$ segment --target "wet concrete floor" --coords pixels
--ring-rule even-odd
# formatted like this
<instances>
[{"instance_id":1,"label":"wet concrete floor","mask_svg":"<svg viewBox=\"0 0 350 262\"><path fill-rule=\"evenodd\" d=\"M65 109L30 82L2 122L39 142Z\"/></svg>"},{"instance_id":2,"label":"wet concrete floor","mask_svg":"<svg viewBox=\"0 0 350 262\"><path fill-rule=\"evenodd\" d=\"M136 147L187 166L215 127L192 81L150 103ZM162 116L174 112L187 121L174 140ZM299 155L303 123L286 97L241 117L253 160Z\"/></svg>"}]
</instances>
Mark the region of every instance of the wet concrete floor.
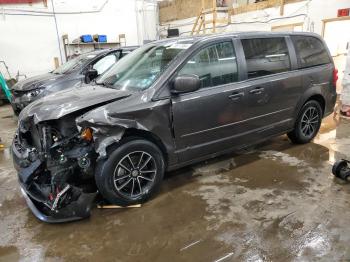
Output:
<instances>
[{"instance_id":1,"label":"wet concrete floor","mask_svg":"<svg viewBox=\"0 0 350 262\"><path fill-rule=\"evenodd\" d=\"M91 218L84 221L57 225L44 224L35 219L27 207L19 192L16 175L8 148L0 150L0 261L201 261L350 261L350 185L333 178L330 170L334 160L349 156L350 148L350 121L328 117L323 123L320 133L313 143L295 146L290 143L286 136L280 136L252 149L225 156L167 174L160 193L156 197L139 208L116 210L94 209ZM7 148L10 144L16 124L9 106L2 106L0 110L0 136Z\"/></svg>"}]
</instances>

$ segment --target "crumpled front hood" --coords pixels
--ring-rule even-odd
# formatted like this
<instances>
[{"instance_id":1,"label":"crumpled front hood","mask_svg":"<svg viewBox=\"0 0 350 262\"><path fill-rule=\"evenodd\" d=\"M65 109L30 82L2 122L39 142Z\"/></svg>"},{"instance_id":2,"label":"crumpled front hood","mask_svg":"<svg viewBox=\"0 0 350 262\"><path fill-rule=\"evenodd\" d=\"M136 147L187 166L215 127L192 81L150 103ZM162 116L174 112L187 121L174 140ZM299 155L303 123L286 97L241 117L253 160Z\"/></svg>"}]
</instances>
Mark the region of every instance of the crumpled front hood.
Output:
<instances>
[{"instance_id":1,"label":"crumpled front hood","mask_svg":"<svg viewBox=\"0 0 350 262\"><path fill-rule=\"evenodd\" d=\"M39 88L41 86L47 86L61 78L62 78L66 75L55 74L51 73L47 73L47 74L40 75L33 77L27 78L19 82L12 87L13 90L18 91L27 91Z\"/></svg>"},{"instance_id":2,"label":"crumpled front hood","mask_svg":"<svg viewBox=\"0 0 350 262\"><path fill-rule=\"evenodd\" d=\"M19 117L19 122L29 117L34 119L34 124L44 121L58 119L62 117L85 108L90 108L101 104L110 102L125 98L131 95L131 93L127 91L122 91L114 89L102 87L103 86L82 86L61 91L42 98L28 105L21 113Z\"/></svg>"}]
</instances>

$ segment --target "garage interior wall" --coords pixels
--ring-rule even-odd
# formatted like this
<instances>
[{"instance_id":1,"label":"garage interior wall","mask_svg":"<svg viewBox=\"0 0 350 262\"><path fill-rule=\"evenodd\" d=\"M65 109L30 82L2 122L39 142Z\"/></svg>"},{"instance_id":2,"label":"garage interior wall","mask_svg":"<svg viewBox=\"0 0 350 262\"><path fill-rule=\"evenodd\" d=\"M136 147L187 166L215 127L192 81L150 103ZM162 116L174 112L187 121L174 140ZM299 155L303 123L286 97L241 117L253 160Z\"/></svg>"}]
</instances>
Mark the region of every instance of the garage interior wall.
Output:
<instances>
[{"instance_id":1,"label":"garage interior wall","mask_svg":"<svg viewBox=\"0 0 350 262\"><path fill-rule=\"evenodd\" d=\"M32 4L0 5L0 30L1 34L0 47L0 60L5 61L9 68L12 77L18 73L31 76L51 71L54 67L54 57L58 57L60 61L65 61L63 48L62 35L67 33L70 41L84 34L103 34L107 35L108 42L115 42L119 40L119 34L126 34L126 45L137 45L142 44L144 40L153 40L157 38L157 25L158 21L157 6L156 2L152 1L138 0L130 0L126 1L118 0L48 0L46 8L42 2ZM57 32L55 20L52 3L54 7L57 24ZM58 39L61 42L59 47Z\"/></svg>"},{"instance_id":2,"label":"garage interior wall","mask_svg":"<svg viewBox=\"0 0 350 262\"><path fill-rule=\"evenodd\" d=\"M245 31L271 31L271 28L278 26L303 23L302 30L321 34L322 30L322 19L332 18L337 16L337 10L343 8L349 8L350 4L349 0L330 1L320 0L309 0L295 3L287 4L284 7L284 15L280 17L280 7L278 6L261 10L239 14L231 17L231 24L228 26L222 27L218 24L216 32ZM197 17L193 17L187 19L177 20L169 22L161 23L160 34L161 36L165 36L168 28L179 28L180 34L183 35L187 35L191 32L193 24ZM218 17L226 15L218 13ZM208 20L212 19L209 15Z\"/></svg>"}]
</instances>

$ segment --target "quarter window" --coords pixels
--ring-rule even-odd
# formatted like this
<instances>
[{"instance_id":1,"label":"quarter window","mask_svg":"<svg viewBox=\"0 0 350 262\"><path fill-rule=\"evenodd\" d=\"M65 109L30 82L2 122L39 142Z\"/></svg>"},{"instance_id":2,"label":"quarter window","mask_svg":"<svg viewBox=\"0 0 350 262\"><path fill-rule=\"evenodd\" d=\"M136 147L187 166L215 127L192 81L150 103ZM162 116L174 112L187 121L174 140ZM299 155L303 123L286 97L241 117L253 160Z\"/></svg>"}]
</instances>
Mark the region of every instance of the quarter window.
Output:
<instances>
[{"instance_id":1,"label":"quarter window","mask_svg":"<svg viewBox=\"0 0 350 262\"><path fill-rule=\"evenodd\" d=\"M203 88L221 85L236 82L238 79L237 61L236 56L232 42L224 42L212 45L205 48L200 51L190 59L180 71L179 75L193 74L199 76L201 83L201 88Z\"/></svg>"},{"instance_id":2,"label":"quarter window","mask_svg":"<svg viewBox=\"0 0 350 262\"><path fill-rule=\"evenodd\" d=\"M325 64L330 63L330 59L325 47L323 43L318 39L314 37L306 36L291 36L296 50L298 62L301 68L305 68Z\"/></svg>"},{"instance_id":3,"label":"quarter window","mask_svg":"<svg viewBox=\"0 0 350 262\"><path fill-rule=\"evenodd\" d=\"M267 38L247 39L243 39L242 42L243 47L247 64L248 78L254 78L273 74L277 73L284 72L291 70L290 59L288 49L286 43L285 38L281 37L282 38Z\"/></svg>"}]
</instances>

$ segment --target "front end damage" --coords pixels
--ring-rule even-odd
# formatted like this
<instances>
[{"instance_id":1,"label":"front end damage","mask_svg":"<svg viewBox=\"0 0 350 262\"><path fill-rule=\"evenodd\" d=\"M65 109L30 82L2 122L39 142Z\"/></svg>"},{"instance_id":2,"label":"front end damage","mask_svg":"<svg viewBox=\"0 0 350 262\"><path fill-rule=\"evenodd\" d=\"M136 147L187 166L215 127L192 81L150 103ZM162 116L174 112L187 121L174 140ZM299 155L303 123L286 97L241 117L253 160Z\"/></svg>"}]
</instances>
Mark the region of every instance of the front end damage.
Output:
<instances>
[{"instance_id":1,"label":"front end damage","mask_svg":"<svg viewBox=\"0 0 350 262\"><path fill-rule=\"evenodd\" d=\"M91 130L88 129L79 131L76 126L74 117L70 117L59 120L41 122L36 125L31 117L21 121L12 144L14 165L18 172L18 177L22 192L33 214L40 220L51 223L57 223L78 220L89 216L91 207L97 194L97 190L94 181L94 166L97 156L94 150L93 146Z\"/></svg>"},{"instance_id":2,"label":"front end damage","mask_svg":"<svg viewBox=\"0 0 350 262\"><path fill-rule=\"evenodd\" d=\"M63 222L76 220L88 217L95 198L98 193L94 175L97 163L101 163L108 158L109 149L125 137L139 135L135 131L159 134L159 139L164 142L167 152L172 152L173 140L169 131L169 103L165 99L151 105L145 99L145 94L141 93L130 94L130 92L94 86L85 86L84 89L80 88L63 91L58 95L48 96L29 105L21 113L19 117L19 125L12 146L14 165L18 172L19 182L29 206L36 217L45 222ZM174 157L169 157L169 162L174 163Z\"/></svg>"}]
</instances>

